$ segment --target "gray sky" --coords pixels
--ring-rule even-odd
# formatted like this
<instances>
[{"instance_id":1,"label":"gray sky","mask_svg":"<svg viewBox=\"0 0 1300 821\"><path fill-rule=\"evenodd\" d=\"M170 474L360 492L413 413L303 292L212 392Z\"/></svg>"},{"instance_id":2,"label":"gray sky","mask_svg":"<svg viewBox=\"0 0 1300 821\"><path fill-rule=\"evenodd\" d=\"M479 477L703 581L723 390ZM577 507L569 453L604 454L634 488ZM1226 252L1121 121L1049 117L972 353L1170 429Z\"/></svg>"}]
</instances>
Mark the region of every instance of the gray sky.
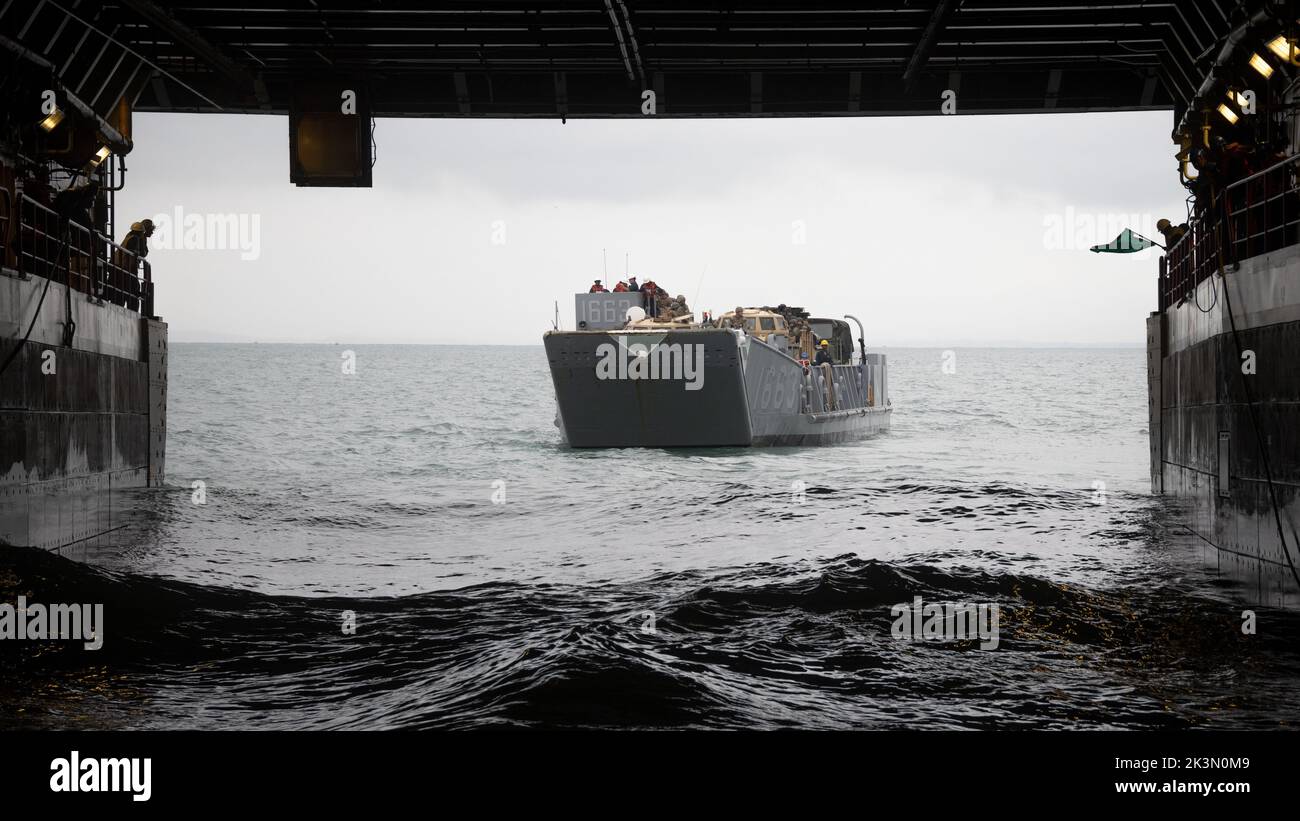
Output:
<instances>
[{"instance_id":1,"label":"gray sky","mask_svg":"<svg viewBox=\"0 0 1300 821\"><path fill-rule=\"evenodd\" d=\"M1170 112L880 118L680 120L379 120L373 189L297 189L288 182L287 118L237 115L137 115L125 191L119 195L118 235L130 221L161 214L207 220L208 215L241 214L244 228L220 248L183 248L179 230L151 244L158 305L175 341L539 343L559 300L562 327L573 327L573 294L602 276L602 248L607 249L610 280L621 278L627 252L631 273L685 295L693 307L721 312L735 306L786 302L825 316L858 315L867 325L868 345L1137 344L1144 340L1144 317L1155 305L1156 254L1098 255L1085 250L1129 225L1155 239L1154 220L1186 216L1169 134Z\"/></svg>"}]
</instances>

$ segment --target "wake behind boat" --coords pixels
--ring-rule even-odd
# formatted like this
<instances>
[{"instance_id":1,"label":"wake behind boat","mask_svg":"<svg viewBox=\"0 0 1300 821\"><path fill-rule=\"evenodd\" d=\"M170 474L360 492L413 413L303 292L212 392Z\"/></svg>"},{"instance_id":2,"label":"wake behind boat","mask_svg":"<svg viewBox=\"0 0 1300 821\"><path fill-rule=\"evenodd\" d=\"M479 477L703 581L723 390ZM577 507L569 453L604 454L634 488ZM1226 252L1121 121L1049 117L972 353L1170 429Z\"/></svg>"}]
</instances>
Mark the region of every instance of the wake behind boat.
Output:
<instances>
[{"instance_id":1,"label":"wake behind boat","mask_svg":"<svg viewBox=\"0 0 1300 821\"><path fill-rule=\"evenodd\" d=\"M687 447L827 444L865 437L888 429L890 417L886 355L865 352L859 323L859 356L855 357L851 327L843 320L813 318L799 308L777 307L741 308L697 322L691 313L672 316L643 292L576 294L577 331L547 331L544 342L558 403L557 424L566 443L574 447ZM814 362L814 353L825 349L820 365ZM658 315L646 316L646 306Z\"/></svg>"}]
</instances>

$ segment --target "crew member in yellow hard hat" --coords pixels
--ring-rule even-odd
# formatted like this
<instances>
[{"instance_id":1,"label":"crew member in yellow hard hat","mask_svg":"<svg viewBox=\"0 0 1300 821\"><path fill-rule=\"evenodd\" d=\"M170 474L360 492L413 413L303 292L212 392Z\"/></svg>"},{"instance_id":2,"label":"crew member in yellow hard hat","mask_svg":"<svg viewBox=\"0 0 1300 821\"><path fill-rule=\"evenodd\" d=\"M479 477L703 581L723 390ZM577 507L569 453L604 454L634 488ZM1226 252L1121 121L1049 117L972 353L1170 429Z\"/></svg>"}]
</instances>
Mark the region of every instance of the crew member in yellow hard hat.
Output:
<instances>
[{"instance_id":1,"label":"crew member in yellow hard hat","mask_svg":"<svg viewBox=\"0 0 1300 821\"><path fill-rule=\"evenodd\" d=\"M140 288L137 273L140 267L139 262L149 255L148 238L153 235L155 228L154 224L149 218L131 224L130 229L121 242L120 251L114 251L115 270L108 270L105 298L112 302L138 310L138 300Z\"/></svg>"},{"instance_id":2,"label":"crew member in yellow hard hat","mask_svg":"<svg viewBox=\"0 0 1300 821\"><path fill-rule=\"evenodd\" d=\"M1156 225L1157 230L1161 233L1165 240L1165 250L1171 249L1186 233L1188 228L1186 223L1176 226L1172 225L1168 219L1160 219Z\"/></svg>"},{"instance_id":3,"label":"crew member in yellow hard hat","mask_svg":"<svg viewBox=\"0 0 1300 821\"><path fill-rule=\"evenodd\" d=\"M835 364L831 355L828 340L822 339L819 344L817 353L814 362L815 365L828 364Z\"/></svg>"}]
</instances>

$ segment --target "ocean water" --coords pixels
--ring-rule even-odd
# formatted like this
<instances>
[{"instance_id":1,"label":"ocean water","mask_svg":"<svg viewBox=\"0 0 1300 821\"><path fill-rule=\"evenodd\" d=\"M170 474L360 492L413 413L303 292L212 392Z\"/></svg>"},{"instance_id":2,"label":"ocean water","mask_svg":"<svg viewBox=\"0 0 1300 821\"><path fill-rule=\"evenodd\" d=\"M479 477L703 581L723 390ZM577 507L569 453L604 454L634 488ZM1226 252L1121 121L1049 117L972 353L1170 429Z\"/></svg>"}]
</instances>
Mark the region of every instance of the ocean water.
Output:
<instances>
[{"instance_id":1,"label":"ocean water","mask_svg":"<svg viewBox=\"0 0 1300 821\"><path fill-rule=\"evenodd\" d=\"M889 350L893 430L859 443L813 448L576 451L561 447L542 347L175 345L171 350L167 487L138 493L143 519L82 562L18 550L0 555L0 591L44 601L105 603L104 649L2 642L0 725L11 727L180 728L664 727L761 728L1233 728L1293 726L1299 718L1300 615L1254 605L1249 586L1223 573L1179 523L1179 511L1149 493L1144 351L1120 350ZM978 641L917 641L893 636L893 605L921 600L998 605L999 646L981 650ZM1242 634L1242 611L1256 609L1257 633Z\"/></svg>"}]
</instances>

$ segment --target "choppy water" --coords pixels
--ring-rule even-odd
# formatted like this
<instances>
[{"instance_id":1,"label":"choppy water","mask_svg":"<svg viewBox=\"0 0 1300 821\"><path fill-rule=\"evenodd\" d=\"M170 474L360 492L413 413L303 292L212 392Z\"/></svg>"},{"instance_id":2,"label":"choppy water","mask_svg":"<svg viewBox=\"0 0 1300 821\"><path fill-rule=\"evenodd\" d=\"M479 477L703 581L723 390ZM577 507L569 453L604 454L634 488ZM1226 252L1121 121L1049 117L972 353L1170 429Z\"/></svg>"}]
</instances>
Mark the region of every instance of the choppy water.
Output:
<instances>
[{"instance_id":1,"label":"choppy water","mask_svg":"<svg viewBox=\"0 0 1300 821\"><path fill-rule=\"evenodd\" d=\"M149 516L121 548L89 556L91 564L11 551L0 559L0 590L39 601L105 602L105 649L0 642L0 711L6 727L329 728L524 726L969 728L1279 726L1298 720L1300 615L1261 608L1253 637L1239 630L1250 591L1217 574L1165 504L1148 494L1144 353L1139 350L959 350L950 375L938 350L890 350L893 431L862 443L819 448L616 451L574 451L560 448L542 348L374 346L176 345L172 348L167 471L170 488L142 493ZM915 598L1000 605L1000 645L985 652L970 642L913 642L891 636L891 606ZM356 352L356 375L341 373L344 350ZM356 634L341 630L345 610L356 613ZM198 480L207 504L194 503Z\"/></svg>"}]
</instances>

